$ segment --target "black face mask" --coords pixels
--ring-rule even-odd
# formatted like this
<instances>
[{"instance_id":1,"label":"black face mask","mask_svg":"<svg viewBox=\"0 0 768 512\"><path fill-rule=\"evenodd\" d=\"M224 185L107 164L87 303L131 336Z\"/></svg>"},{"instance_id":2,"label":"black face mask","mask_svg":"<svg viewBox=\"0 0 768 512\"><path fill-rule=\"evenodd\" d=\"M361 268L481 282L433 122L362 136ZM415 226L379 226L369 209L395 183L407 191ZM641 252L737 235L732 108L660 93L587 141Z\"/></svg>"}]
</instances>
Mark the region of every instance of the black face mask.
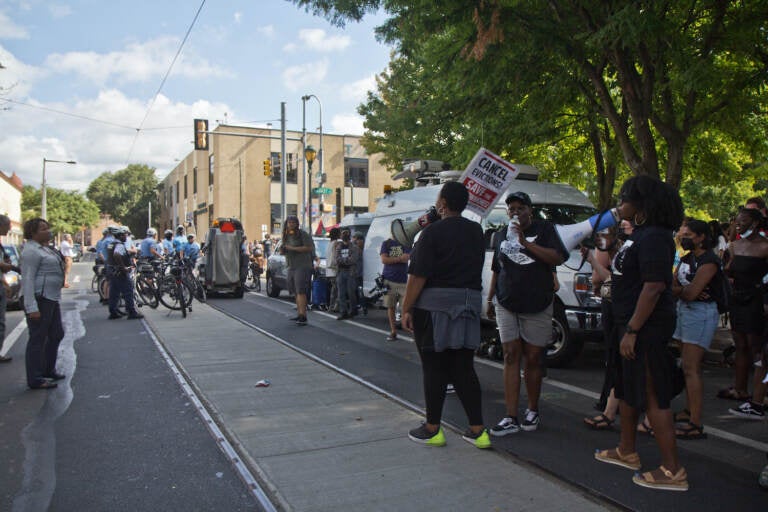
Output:
<instances>
[{"instance_id":1,"label":"black face mask","mask_svg":"<svg viewBox=\"0 0 768 512\"><path fill-rule=\"evenodd\" d=\"M342 235L341 239L345 242L349 242L350 240L350 236L348 235Z\"/></svg>"},{"instance_id":2,"label":"black face mask","mask_svg":"<svg viewBox=\"0 0 768 512\"><path fill-rule=\"evenodd\" d=\"M695 248L695 244L692 238L686 237L680 239L680 244L683 250L689 251L693 251Z\"/></svg>"}]
</instances>

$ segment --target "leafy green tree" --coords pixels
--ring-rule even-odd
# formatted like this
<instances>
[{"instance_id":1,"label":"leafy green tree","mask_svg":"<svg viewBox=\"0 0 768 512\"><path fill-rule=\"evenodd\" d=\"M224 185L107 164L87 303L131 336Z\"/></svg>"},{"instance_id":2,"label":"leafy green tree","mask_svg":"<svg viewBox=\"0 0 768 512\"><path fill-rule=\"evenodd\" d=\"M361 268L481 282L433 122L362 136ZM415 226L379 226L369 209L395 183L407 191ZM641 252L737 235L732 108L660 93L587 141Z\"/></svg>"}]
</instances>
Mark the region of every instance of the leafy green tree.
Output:
<instances>
[{"instance_id":1,"label":"leafy green tree","mask_svg":"<svg viewBox=\"0 0 768 512\"><path fill-rule=\"evenodd\" d=\"M366 142L374 150L383 150L388 163L413 155L465 163L480 143L514 161L525 159L545 170L545 177L573 182L590 181L585 188L594 191L603 205L610 203L614 182L633 174L650 174L678 187L690 176L701 174L702 184L715 186L730 169L725 154L735 150L746 155L739 168L744 169L765 160L766 94L768 59L767 17L762 0L727 2L712 0L673 2L578 0L465 2L461 0L293 0L297 5L341 25L382 8L390 17L377 29L378 37L396 47L389 69L380 76L378 89L359 110L366 118Z\"/></svg>"},{"instance_id":2,"label":"leafy green tree","mask_svg":"<svg viewBox=\"0 0 768 512\"><path fill-rule=\"evenodd\" d=\"M97 205L78 192L46 187L47 205L47 217L53 233L61 234L66 233L75 233L84 228L88 228L97 224L99 219L99 210ZM42 199L40 190L26 184L22 191L22 217L24 221L40 216Z\"/></svg>"},{"instance_id":3,"label":"leafy green tree","mask_svg":"<svg viewBox=\"0 0 768 512\"><path fill-rule=\"evenodd\" d=\"M132 164L116 172L105 172L92 181L87 190L86 195L97 204L101 212L111 215L116 221L128 226L134 233L143 234L147 226L148 207L151 201L153 212L159 212L159 204L156 191L158 183L155 173L155 169L146 165ZM158 217L154 216L153 225Z\"/></svg>"}]
</instances>

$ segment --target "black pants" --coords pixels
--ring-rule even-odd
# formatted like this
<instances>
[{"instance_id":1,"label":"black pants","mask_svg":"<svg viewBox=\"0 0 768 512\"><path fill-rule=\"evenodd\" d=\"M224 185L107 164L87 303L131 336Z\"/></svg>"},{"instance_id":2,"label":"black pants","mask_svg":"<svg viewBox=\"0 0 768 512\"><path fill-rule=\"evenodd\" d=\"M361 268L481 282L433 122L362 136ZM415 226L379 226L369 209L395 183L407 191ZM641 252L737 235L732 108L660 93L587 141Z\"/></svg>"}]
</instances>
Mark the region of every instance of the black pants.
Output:
<instances>
[{"instance_id":1,"label":"black pants","mask_svg":"<svg viewBox=\"0 0 768 512\"><path fill-rule=\"evenodd\" d=\"M426 310L414 309L414 320L415 338L422 364L423 380L426 404L427 424L440 424L446 392L446 387L449 383L453 385L467 416L470 425L483 425L481 389L478 378L474 368L474 350L468 349L449 349L437 353L433 349L431 314Z\"/></svg>"},{"instance_id":2,"label":"black pants","mask_svg":"<svg viewBox=\"0 0 768 512\"><path fill-rule=\"evenodd\" d=\"M29 386L36 386L44 376L54 374L59 345L64 336L59 302L40 297L36 299L41 318L32 321L27 315L27 322L29 333L29 340L27 344L25 357L26 365L27 381Z\"/></svg>"},{"instance_id":3,"label":"black pants","mask_svg":"<svg viewBox=\"0 0 768 512\"><path fill-rule=\"evenodd\" d=\"M109 301L109 312L113 315L117 314L120 296L124 299L125 306L129 314L134 315L138 314L134 299L133 287L133 282L127 274L122 273L112 276L109 280L110 284Z\"/></svg>"}]
</instances>

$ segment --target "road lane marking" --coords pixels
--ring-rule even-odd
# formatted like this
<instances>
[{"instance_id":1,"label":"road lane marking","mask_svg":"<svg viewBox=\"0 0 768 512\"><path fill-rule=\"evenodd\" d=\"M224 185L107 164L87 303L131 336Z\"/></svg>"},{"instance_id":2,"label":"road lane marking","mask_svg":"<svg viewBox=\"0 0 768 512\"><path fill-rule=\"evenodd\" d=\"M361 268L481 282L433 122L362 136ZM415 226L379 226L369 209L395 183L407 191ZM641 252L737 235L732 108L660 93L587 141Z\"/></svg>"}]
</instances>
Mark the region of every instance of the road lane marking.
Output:
<instances>
[{"instance_id":1,"label":"road lane marking","mask_svg":"<svg viewBox=\"0 0 768 512\"><path fill-rule=\"evenodd\" d=\"M24 318L16 326L12 332L7 336L3 345L3 349L0 353L0 355L5 356L10 350L19 338L27 326Z\"/></svg>"}]
</instances>

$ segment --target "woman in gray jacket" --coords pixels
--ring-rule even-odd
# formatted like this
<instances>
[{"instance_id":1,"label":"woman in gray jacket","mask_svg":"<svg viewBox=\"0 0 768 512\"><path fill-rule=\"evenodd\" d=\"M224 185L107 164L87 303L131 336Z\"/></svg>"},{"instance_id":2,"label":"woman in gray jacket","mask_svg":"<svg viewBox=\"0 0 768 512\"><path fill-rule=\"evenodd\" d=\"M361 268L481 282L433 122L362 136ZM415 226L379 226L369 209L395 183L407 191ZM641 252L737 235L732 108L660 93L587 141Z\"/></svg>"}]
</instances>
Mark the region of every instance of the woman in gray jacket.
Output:
<instances>
[{"instance_id":1,"label":"woman in gray jacket","mask_svg":"<svg viewBox=\"0 0 768 512\"><path fill-rule=\"evenodd\" d=\"M26 350L26 369L28 386L32 389L51 389L57 387L56 380L64 379L64 375L56 373L55 368L59 344L64 336L60 309L61 289L64 284L64 263L60 254L48 246L51 237L49 225L44 219L36 218L28 221L24 224L24 237L27 241L23 249L21 258L24 305L29 333L29 339Z\"/></svg>"}]
</instances>

